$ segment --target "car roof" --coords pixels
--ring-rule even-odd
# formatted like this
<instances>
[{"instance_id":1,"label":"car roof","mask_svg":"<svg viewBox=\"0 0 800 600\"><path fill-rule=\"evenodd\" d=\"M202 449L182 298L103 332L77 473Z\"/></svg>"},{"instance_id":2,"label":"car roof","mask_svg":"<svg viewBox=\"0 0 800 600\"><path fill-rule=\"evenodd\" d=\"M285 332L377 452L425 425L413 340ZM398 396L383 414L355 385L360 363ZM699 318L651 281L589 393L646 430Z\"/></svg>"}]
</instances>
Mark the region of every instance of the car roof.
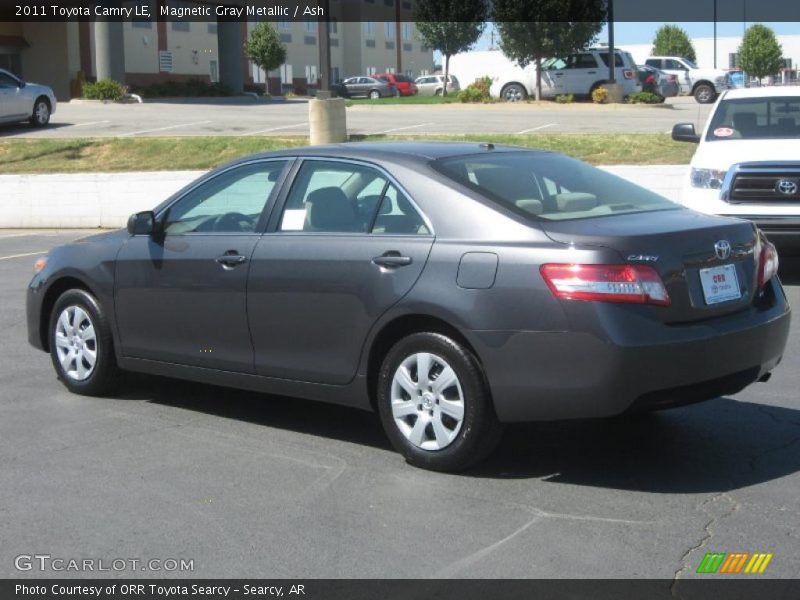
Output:
<instances>
[{"instance_id":1,"label":"car roof","mask_svg":"<svg viewBox=\"0 0 800 600\"><path fill-rule=\"evenodd\" d=\"M493 145L476 142L359 142L294 148L247 156L230 164L234 164L260 158L301 157L316 157L366 160L374 162L426 163L435 159L493 153L517 152L522 151L543 153L547 151L503 145Z\"/></svg>"},{"instance_id":2,"label":"car roof","mask_svg":"<svg viewBox=\"0 0 800 600\"><path fill-rule=\"evenodd\" d=\"M746 88L739 88L726 91L725 99L750 98L786 96L791 96L800 97L800 86L795 85L791 86L777 86Z\"/></svg>"}]
</instances>

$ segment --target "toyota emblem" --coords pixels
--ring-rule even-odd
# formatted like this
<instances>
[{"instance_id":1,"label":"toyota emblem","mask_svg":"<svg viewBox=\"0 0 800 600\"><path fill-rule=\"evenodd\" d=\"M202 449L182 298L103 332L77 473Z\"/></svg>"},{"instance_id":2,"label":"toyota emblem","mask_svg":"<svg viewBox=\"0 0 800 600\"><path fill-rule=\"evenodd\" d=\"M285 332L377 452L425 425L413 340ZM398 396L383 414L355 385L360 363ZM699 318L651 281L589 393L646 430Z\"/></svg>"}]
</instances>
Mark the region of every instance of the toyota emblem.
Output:
<instances>
[{"instance_id":1,"label":"toyota emblem","mask_svg":"<svg viewBox=\"0 0 800 600\"><path fill-rule=\"evenodd\" d=\"M720 240L714 244L714 249L716 257L721 260L725 260L729 258L731 253L731 247L730 243L726 240Z\"/></svg>"},{"instance_id":2,"label":"toyota emblem","mask_svg":"<svg viewBox=\"0 0 800 600\"><path fill-rule=\"evenodd\" d=\"M776 185L776 189L780 194L787 195L793 195L797 194L798 190L798 184L797 180L789 179L780 179Z\"/></svg>"}]
</instances>

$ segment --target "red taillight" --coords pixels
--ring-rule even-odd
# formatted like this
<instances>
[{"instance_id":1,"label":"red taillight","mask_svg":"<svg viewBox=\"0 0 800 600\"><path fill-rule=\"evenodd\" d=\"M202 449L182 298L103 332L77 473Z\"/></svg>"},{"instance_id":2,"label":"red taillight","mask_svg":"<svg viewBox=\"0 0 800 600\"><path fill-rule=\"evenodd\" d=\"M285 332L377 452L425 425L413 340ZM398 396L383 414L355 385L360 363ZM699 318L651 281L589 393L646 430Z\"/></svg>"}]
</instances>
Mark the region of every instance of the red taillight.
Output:
<instances>
[{"instance_id":1,"label":"red taillight","mask_svg":"<svg viewBox=\"0 0 800 600\"><path fill-rule=\"evenodd\" d=\"M774 245L766 240L763 240L760 247L758 273L758 289L762 288L771 278L777 275L779 264L778 254Z\"/></svg>"},{"instance_id":2,"label":"red taillight","mask_svg":"<svg viewBox=\"0 0 800 600\"><path fill-rule=\"evenodd\" d=\"M627 70L623 70L623 75L624 79L629 80L634 78L634 72L635 71L626 69Z\"/></svg>"},{"instance_id":3,"label":"red taillight","mask_svg":"<svg viewBox=\"0 0 800 600\"><path fill-rule=\"evenodd\" d=\"M646 77L645 82L647 84L654 84L655 82L655 77L651 74Z\"/></svg>"},{"instance_id":4,"label":"red taillight","mask_svg":"<svg viewBox=\"0 0 800 600\"><path fill-rule=\"evenodd\" d=\"M560 298L581 300L649 304L665 306L670 305L670 298L660 276L652 267L643 265L587 265L565 264L545 264L540 267L540 273L554 295Z\"/></svg>"}]
</instances>

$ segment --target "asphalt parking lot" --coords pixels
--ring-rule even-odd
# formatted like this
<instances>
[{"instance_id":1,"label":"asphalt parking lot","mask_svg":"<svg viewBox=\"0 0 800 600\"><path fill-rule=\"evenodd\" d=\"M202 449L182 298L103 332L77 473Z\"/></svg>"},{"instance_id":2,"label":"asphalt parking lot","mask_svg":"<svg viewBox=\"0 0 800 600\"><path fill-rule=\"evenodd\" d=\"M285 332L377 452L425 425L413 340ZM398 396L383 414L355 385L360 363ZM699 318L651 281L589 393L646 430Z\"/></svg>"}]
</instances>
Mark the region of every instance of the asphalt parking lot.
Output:
<instances>
[{"instance_id":1,"label":"asphalt parking lot","mask_svg":"<svg viewBox=\"0 0 800 600\"><path fill-rule=\"evenodd\" d=\"M400 105L354 106L347 109L348 131L351 135L505 133L509 134L548 133L668 133L676 122L693 122L699 128L705 123L711 105L699 105L690 97L668 99L668 108L641 106L597 106L587 103L565 106L553 103L544 105ZM112 104L79 102L60 103L47 129L34 129L25 124L0 127L0 138L53 138L235 135L240 136L308 136L308 107L306 101L294 100L283 102L259 103L252 99L191 99L184 102L149 102L142 104Z\"/></svg>"},{"instance_id":2,"label":"asphalt parking lot","mask_svg":"<svg viewBox=\"0 0 800 600\"><path fill-rule=\"evenodd\" d=\"M768 383L755 385L737 395L642 418L514 426L488 463L461 475L436 474L409 467L391 450L374 415L344 408L151 377L131 377L124 393L105 399L72 396L56 380L48 356L27 345L23 295L37 255L55 245L79 237L82 232L0 232L0 466L0 577L82 576L86 573L16 571L13 558L23 553L67 558L193 559L193 573L122 572L124 576L263 577L471 577L512 578L605 577L692 578L706 552L769 552L775 554L764 577L800 577L800 398L800 325L795 317L785 358ZM800 306L800 268L782 269L791 304Z\"/></svg>"}]
</instances>

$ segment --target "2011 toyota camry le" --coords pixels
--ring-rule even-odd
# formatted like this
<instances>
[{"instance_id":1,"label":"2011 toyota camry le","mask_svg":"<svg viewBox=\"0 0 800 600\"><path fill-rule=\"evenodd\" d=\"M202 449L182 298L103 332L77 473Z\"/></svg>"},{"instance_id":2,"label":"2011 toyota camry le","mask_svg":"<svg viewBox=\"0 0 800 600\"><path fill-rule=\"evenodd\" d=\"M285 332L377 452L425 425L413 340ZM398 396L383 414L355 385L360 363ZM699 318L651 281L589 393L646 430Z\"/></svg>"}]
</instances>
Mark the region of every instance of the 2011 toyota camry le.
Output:
<instances>
[{"instance_id":1,"label":"2011 toyota camry le","mask_svg":"<svg viewBox=\"0 0 800 600\"><path fill-rule=\"evenodd\" d=\"M486 144L458 143L361 143L287 150L248 157L209 172L152 210L132 215L126 230L96 235L56 248L40 261L27 293L29 342L50 354L58 377L73 393L106 395L124 369L376 410L393 445L413 465L438 470L461 470L486 456L498 441L503 423L607 416L672 407L735 393L757 381L765 381L782 358L789 330L790 309L777 275L776 249L751 222L697 213L605 172L559 154Z\"/></svg>"}]
</instances>

